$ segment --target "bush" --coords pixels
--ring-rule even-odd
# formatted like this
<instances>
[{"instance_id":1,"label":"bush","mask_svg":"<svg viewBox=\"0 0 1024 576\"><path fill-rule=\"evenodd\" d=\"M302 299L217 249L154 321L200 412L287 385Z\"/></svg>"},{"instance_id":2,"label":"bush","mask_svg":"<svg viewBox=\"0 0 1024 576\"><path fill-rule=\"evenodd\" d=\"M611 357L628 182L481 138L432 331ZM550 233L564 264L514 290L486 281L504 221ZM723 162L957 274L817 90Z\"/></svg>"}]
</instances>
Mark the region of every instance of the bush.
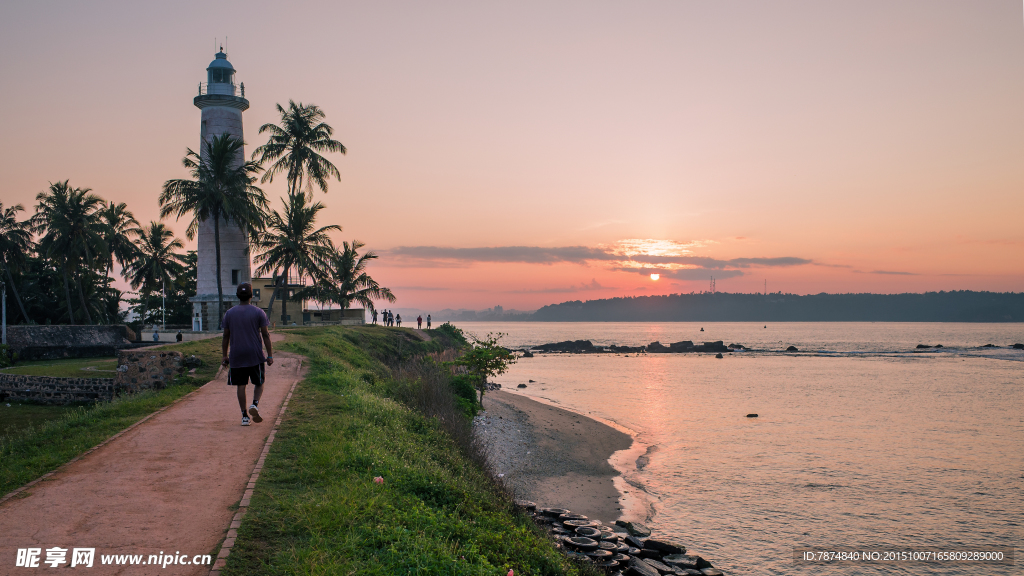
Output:
<instances>
[{"instance_id":1,"label":"bush","mask_svg":"<svg viewBox=\"0 0 1024 576\"><path fill-rule=\"evenodd\" d=\"M18 360L18 355L12 351L9 345L4 344L0 344L0 368L4 368L12 366Z\"/></svg>"}]
</instances>

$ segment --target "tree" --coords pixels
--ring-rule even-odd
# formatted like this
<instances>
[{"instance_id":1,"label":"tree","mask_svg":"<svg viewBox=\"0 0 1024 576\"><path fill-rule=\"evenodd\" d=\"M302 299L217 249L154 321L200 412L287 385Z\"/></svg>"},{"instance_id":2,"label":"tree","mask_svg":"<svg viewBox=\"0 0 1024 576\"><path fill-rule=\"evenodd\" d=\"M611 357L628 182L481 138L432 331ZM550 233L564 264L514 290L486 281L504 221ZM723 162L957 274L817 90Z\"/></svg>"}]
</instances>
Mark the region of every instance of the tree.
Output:
<instances>
[{"instance_id":1,"label":"tree","mask_svg":"<svg viewBox=\"0 0 1024 576\"><path fill-rule=\"evenodd\" d=\"M268 205L263 191L254 185L256 175L263 169L254 161L242 162L241 156L244 142L226 133L203 143L203 156L189 149L182 161L183 166L191 171L192 179L175 179L166 181L160 196L161 218L174 214L177 219L190 213L192 218L186 232L188 238L193 239L202 221L213 218L218 299L218 324L222 321L224 310L220 237L220 223L232 221L252 234L264 228L263 218Z\"/></svg>"},{"instance_id":2,"label":"tree","mask_svg":"<svg viewBox=\"0 0 1024 576\"><path fill-rule=\"evenodd\" d=\"M311 195L314 184L326 193L328 187L327 180L332 176L340 181L340 174L337 168L320 153L335 152L344 154L348 151L343 144L333 138L333 128L324 122L325 114L320 108L314 105L297 104L290 100L287 110L277 103L277 109L281 116L280 126L270 123L262 125L258 133L270 132L268 143L254 150L253 158L259 157L259 163L273 162L261 179L262 183L271 182L276 174L286 173L289 196L303 190Z\"/></svg>"},{"instance_id":3,"label":"tree","mask_svg":"<svg viewBox=\"0 0 1024 576\"><path fill-rule=\"evenodd\" d=\"M489 333L485 339L473 341L471 348L464 353L460 358L454 361L454 365L463 367L477 379L477 388L480 394L480 401L481 405L486 386L488 378L507 372L509 365L516 363L516 356L509 350L498 345L498 341L506 334L500 333Z\"/></svg>"},{"instance_id":4,"label":"tree","mask_svg":"<svg viewBox=\"0 0 1024 576\"><path fill-rule=\"evenodd\" d=\"M24 211L24 207L20 204L4 208L0 201L0 262L3 266L5 275L16 301L21 314L26 323L31 323L11 272L12 267L19 267L24 264L32 248L31 226L29 221L18 221L17 216L18 212Z\"/></svg>"},{"instance_id":5,"label":"tree","mask_svg":"<svg viewBox=\"0 0 1024 576\"><path fill-rule=\"evenodd\" d=\"M367 263L379 257L371 250L360 256L358 250L366 245L355 239L351 244L343 242L342 251L333 248L325 266L320 268L314 276L314 284L300 293L300 297L307 297L316 301L336 303L345 309L353 302L357 302L374 311L374 300L382 299L393 303L397 299L388 288L380 286L365 270Z\"/></svg>"},{"instance_id":6,"label":"tree","mask_svg":"<svg viewBox=\"0 0 1024 576\"><path fill-rule=\"evenodd\" d=\"M333 248L328 232L333 230L341 231L341 227L334 224L318 228L314 227L317 213L325 207L319 202L309 204L310 198L302 191L282 200L284 205L283 215L275 210L267 217L265 233L258 238L256 244L261 253L256 256L255 260L260 266L257 270L258 275L281 271L286 284L290 269L294 269L299 277L314 274L330 254ZM281 320L285 323L287 314L287 298L283 298ZM275 288L275 293L271 298L269 307L272 307L278 288Z\"/></svg>"},{"instance_id":7,"label":"tree","mask_svg":"<svg viewBox=\"0 0 1024 576\"><path fill-rule=\"evenodd\" d=\"M122 276L127 277L126 271L128 266L137 256L137 248L135 241L142 233L139 223L128 209L126 203L117 204L111 202L98 214L103 228L103 237L108 250L105 257L106 265L105 295L109 296L115 294L109 290L110 284L110 278L115 259L122 269Z\"/></svg>"},{"instance_id":8,"label":"tree","mask_svg":"<svg viewBox=\"0 0 1024 576\"><path fill-rule=\"evenodd\" d=\"M172 284L177 276L182 272L186 259L184 255L175 251L184 249L184 245L163 223L152 221L146 228L142 229L137 247L137 258L128 266L127 277L133 289L139 290L142 303L141 323L143 326L147 318L150 292L158 288L162 289Z\"/></svg>"},{"instance_id":9,"label":"tree","mask_svg":"<svg viewBox=\"0 0 1024 576\"><path fill-rule=\"evenodd\" d=\"M40 192L37 196L36 214L32 218L33 230L41 236L38 245L39 252L46 257L60 263L63 269L64 284L70 322L75 323L71 300L68 275L71 268L77 264L83 264L91 268L95 260L106 253L106 245L103 239L103 227L98 215L104 204L103 200L86 188L71 188L68 180L61 182L51 183L48 191ZM81 307L87 324L93 324L83 287L85 270L79 270L77 285Z\"/></svg>"}]
</instances>

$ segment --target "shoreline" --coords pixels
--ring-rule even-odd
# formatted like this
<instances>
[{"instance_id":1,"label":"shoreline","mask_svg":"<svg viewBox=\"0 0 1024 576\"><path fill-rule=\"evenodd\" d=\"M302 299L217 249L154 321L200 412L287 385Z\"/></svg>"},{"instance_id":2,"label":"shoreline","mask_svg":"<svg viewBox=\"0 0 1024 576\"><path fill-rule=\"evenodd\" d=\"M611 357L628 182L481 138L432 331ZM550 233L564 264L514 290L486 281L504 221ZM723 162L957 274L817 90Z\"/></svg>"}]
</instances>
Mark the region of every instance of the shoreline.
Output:
<instances>
[{"instance_id":1,"label":"shoreline","mask_svg":"<svg viewBox=\"0 0 1024 576\"><path fill-rule=\"evenodd\" d=\"M484 399L484 409L474 420L474 433L485 443L488 460L493 469L514 492L515 497L532 501L543 507L560 507L611 523L618 519L647 522L653 513L653 508L641 485L629 473L638 469L638 462L651 448L637 441L635 433L613 422L605 422L533 397L502 390L489 391Z\"/></svg>"}]
</instances>

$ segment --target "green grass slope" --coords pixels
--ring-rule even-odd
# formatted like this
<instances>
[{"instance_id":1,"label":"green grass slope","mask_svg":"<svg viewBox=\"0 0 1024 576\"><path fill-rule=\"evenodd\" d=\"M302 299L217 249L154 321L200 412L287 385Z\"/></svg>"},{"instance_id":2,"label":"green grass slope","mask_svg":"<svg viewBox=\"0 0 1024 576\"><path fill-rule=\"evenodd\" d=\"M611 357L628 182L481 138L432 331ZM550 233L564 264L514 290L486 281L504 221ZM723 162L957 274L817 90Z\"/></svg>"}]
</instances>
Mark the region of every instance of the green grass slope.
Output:
<instances>
[{"instance_id":1,"label":"green grass slope","mask_svg":"<svg viewBox=\"0 0 1024 576\"><path fill-rule=\"evenodd\" d=\"M331 328L292 330L296 337L285 348L310 358L310 375L298 386L263 469L224 574L495 575L554 575L582 573L559 554L531 520L515 511L505 495L471 455L463 435L461 444L452 430L468 430L468 422L455 405L451 394L424 394L421 389L431 386L429 369L417 368L416 356L440 355L458 340L453 334L432 330L432 342L421 342L409 335L377 327ZM382 485L374 482L376 476L384 477Z\"/></svg>"}]
</instances>

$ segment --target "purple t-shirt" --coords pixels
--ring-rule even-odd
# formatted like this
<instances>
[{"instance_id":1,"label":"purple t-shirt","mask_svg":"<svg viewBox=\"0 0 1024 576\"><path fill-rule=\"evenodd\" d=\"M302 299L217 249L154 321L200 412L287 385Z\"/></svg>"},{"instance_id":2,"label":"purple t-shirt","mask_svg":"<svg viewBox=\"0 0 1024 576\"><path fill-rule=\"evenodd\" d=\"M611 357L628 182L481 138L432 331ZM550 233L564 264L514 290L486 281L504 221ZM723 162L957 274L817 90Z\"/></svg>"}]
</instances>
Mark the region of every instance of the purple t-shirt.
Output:
<instances>
[{"instance_id":1,"label":"purple t-shirt","mask_svg":"<svg viewBox=\"0 0 1024 576\"><path fill-rule=\"evenodd\" d=\"M261 328L269 326L267 317L263 310L256 306L250 305L237 305L228 310L224 315L223 324L225 330L229 332L229 363L232 368L242 368L256 366L266 361L263 351Z\"/></svg>"}]
</instances>

